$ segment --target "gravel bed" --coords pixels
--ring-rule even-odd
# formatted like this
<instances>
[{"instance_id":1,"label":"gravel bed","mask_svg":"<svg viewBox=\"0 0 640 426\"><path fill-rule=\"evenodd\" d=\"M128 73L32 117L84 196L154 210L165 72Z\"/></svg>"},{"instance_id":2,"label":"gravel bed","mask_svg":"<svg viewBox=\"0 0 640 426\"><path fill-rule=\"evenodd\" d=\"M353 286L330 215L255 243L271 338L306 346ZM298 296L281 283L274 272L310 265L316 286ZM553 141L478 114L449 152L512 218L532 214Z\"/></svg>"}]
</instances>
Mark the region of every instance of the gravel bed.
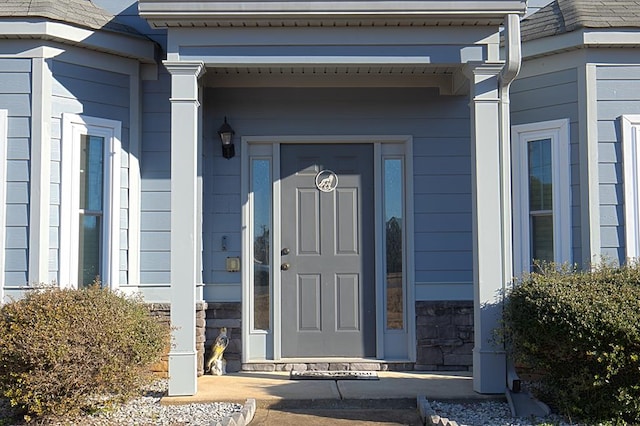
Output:
<instances>
[{"instance_id":1,"label":"gravel bed","mask_svg":"<svg viewBox=\"0 0 640 426\"><path fill-rule=\"evenodd\" d=\"M550 417L533 419L521 418L513 418L508 403L499 401L492 401L461 403L447 403L429 400L429 404L438 416L454 421L460 426L484 426L488 425L495 426L531 426L538 425L575 426L575 423L566 423L562 417L552 414Z\"/></svg>"},{"instance_id":2,"label":"gravel bed","mask_svg":"<svg viewBox=\"0 0 640 426\"><path fill-rule=\"evenodd\" d=\"M213 422L220 420L242 410L242 404L216 402L166 406L160 405L160 400L167 390L169 382L161 379L145 390L144 395L119 406L112 410L84 416L73 420L73 422L66 420L59 422L37 423L52 426L86 426L130 425L143 426L178 426L182 425L197 426L208 426ZM3 419L9 418L13 414L7 401L0 399L0 426L13 426L8 423L3 423Z\"/></svg>"}]
</instances>

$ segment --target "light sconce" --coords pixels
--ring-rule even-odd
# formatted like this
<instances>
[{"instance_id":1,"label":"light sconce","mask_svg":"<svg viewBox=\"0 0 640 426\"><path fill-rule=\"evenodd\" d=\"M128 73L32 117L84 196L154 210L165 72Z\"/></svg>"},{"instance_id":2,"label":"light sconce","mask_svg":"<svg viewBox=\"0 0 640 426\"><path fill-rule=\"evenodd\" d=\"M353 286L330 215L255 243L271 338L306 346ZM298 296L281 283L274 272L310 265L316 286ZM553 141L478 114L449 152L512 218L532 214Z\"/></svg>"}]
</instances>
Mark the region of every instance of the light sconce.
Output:
<instances>
[{"instance_id":1,"label":"light sconce","mask_svg":"<svg viewBox=\"0 0 640 426\"><path fill-rule=\"evenodd\" d=\"M227 122L227 118L225 117L223 125L219 128L218 133L220 137L222 145L222 154L224 158L229 159L235 156L235 148L232 139L235 132Z\"/></svg>"}]
</instances>

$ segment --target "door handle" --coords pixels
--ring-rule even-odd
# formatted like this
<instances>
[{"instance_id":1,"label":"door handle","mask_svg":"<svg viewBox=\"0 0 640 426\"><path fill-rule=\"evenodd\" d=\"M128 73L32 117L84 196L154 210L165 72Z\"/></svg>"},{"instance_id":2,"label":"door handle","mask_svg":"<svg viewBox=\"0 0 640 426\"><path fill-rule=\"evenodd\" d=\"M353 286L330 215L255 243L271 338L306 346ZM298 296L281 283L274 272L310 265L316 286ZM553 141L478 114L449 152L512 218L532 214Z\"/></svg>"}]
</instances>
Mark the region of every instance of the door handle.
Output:
<instances>
[{"instance_id":1,"label":"door handle","mask_svg":"<svg viewBox=\"0 0 640 426\"><path fill-rule=\"evenodd\" d=\"M281 270L286 271L290 269L290 264L288 263L283 263L281 266Z\"/></svg>"}]
</instances>

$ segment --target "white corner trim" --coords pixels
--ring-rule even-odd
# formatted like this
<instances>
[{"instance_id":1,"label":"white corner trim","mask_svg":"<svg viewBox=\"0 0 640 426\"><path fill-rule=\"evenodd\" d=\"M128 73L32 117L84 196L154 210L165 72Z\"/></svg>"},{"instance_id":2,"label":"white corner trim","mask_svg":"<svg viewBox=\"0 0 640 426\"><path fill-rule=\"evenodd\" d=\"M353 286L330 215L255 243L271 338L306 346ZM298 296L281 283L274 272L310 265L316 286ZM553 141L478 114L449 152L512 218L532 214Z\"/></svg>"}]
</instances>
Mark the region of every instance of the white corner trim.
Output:
<instances>
[{"instance_id":1,"label":"white corner trim","mask_svg":"<svg viewBox=\"0 0 640 426\"><path fill-rule=\"evenodd\" d=\"M622 132L623 174L624 202L625 237L626 249L626 256L628 259L640 257L640 171L640 147L638 146L640 142L640 115L625 115L621 116Z\"/></svg>"},{"instance_id":2,"label":"white corner trim","mask_svg":"<svg viewBox=\"0 0 640 426\"><path fill-rule=\"evenodd\" d=\"M570 185L569 118L549 121L512 126L513 207L514 211L513 219L514 239L514 274L519 275L530 270L529 199L528 166L528 151L526 147L527 142L543 139L551 139L552 147L553 217L553 228L554 261L558 263L571 262L571 198Z\"/></svg>"},{"instance_id":3,"label":"white corner trim","mask_svg":"<svg viewBox=\"0 0 640 426\"><path fill-rule=\"evenodd\" d=\"M8 118L8 111L6 110L0 109L0 306L4 303L5 269L5 247L6 225L6 164L7 160Z\"/></svg>"},{"instance_id":4,"label":"white corner trim","mask_svg":"<svg viewBox=\"0 0 640 426\"><path fill-rule=\"evenodd\" d=\"M49 279L49 243L50 227L51 145L51 96L53 80L52 72L45 58L35 58L31 61L33 65L32 78L32 118L31 123L32 135L31 140L40 142L31 144L30 184L30 205L28 282L32 284L47 283Z\"/></svg>"},{"instance_id":5,"label":"white corner trim","mask_svg":"<svg viewBox=\"0 0 640 426\"><path fill-rule=\"evenodd\" d=\"M129 187L128 194L128 245L127 249L128 259L128 271L127 276L128 278L127 285L139 285L140 281L140 237L141 195L141 173L140 162L142 145L141 141L142 137L141 120L140 96L141 90L139 73L136 71L135 75L129 77L131 106L130 113L130 132L129 149L128 158Z\"/></svg>"},{"instance_id":6,"label":"white corner trim","mask_svg":"<svg viewBox=\"0 0 640 426\"><path fill-rule=\"evenodd\" d=\"M597 80L597 66L593 64L588 64L577 67L578 77L578 96L579 114L578 139L581 143L579 149L580 179L581 228L582 264L586 266L598 261L601 256L600 199L598 146L598 119L597 96L598 85Z\"/></svg>"},{"instance_id":7,"label":"white corner trim","mask_svg":"<svg viewBox=\"0 0 640 426\"><path fill-rule=\"evenodd\" d=\"M78 288L78 260L79 220L75 206L79 205L79 183L77 177L79 173L80 136L88 134L103 137L105 142L104 210L103 239L103 273L102 282L104 286L114 289L119 288L120 238L120 196L121 148L121 125L120 121L64 113L62 115L61 168L60 255L59 285L64 288Z\"/></svg>"}]
</instances>

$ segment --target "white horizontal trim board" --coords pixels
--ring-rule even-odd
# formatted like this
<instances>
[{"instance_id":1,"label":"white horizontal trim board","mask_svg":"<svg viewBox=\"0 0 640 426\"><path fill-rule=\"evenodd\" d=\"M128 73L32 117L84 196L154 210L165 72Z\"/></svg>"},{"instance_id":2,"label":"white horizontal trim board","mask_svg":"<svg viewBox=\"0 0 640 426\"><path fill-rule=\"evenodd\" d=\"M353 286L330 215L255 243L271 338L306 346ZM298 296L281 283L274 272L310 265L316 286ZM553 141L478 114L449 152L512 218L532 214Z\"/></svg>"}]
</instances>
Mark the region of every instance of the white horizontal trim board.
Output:
<instances>
[{"instance_id":1,"label":"white horizontal trim board","mask_svg":"<svg viewBox=\"0 0 640 426\"><path fill-rule=\"evenodd\" d=\"M149 21L153 26L160 27L180 22L204 21L217 18L252 18L267 17L277 22L290 17L311 18L323 17L332 19L350 17L375 18L386 21L404 17L411 17L415 19L428 17L447 18L499 18L507 14L518 14L523 15L526 11L526 2L521 0L453 1L358 1L314 1L310 2L296 1L257 1L253 2L233 1L222 2L210 0L195 2L179 2L163 0L140 0L139 5L140 15Z\"/></svg>"}]
</instances>

